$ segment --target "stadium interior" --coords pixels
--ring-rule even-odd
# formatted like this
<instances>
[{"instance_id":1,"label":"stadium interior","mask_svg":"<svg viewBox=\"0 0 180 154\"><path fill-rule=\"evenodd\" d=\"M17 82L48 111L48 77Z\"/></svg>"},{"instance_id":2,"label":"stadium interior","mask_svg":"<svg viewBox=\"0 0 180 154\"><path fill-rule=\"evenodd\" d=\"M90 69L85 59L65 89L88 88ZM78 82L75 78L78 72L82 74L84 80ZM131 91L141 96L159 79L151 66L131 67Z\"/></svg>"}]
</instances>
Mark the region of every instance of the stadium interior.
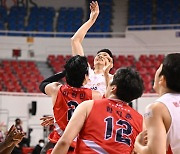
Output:
<instances>
[{"instance_id":1,"label":"stadium interior","mask_svg":"<svg viewBox=\"0 0 180 154\"><path fill-rule=\"evenodd\" d=\"M31 131L28 136L31 138L30 147L25 147L23 153L31 153L32 149L37 144L39 139L45 139L47 142L47 129L40 126L40 118L46 115L52 115L52 110L51 99L40 92L39 88L39 84L42 80L51 75L63 70L64 65L71 56L71 50L70 39L77 30L89 17L89 3L92 0L65 0L61 1L55 0L47 0L25 1L15 0L9 1L5 0L1 0L0 7L0 129L7 130L14 122L17 117L23 121L23 127L26 132ZM154 101L157 97L153 88L153 83L155 72L162 62L165 55L174 52L180 52L180 0L98 0L100 8L100 14L96 22L88 32L83 43L84 51L89 63L93 68L93 61L97 51L104 48L108 48L112 51L114 59L114 66L111 72L113 75L117 68L127 66L133 67L139 72L143 79L145 88L143 97L135 101L133 107L143 114L145 106ZM35 107L36 111L34 115L30 111L34 107L32 102L36 102Z\"/></svg>"}]
</instances>

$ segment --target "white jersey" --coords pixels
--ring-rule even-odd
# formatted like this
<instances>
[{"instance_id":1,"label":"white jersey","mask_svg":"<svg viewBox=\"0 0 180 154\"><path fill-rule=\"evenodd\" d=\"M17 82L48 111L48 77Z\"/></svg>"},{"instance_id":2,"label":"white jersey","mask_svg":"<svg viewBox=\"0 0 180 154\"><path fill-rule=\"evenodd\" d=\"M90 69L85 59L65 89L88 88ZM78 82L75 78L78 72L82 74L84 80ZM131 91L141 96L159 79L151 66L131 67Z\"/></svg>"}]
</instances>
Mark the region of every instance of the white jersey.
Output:
<instances>
[{"instance_id":1,"label":"white jersey","mask_svg":"<svg viewBox=\"0 0 180 154\"><path fill-rule=\"evenodd\" d=\"M99 91L101 94L102 95L104 95L106 90L106 83L105 78L103 73L101 74L95 74L93 70L90 68L89 69L89 77L90 81L83 87L87 88L91 88L90 89Z\"/></svg>"},{"instance_id":2,"label":"white jersey","mask_svg":"<svg viewBox=\"0 0 180 154\"><path fill-rule=\"evenodd\" d=\"M179 134L180 128L180 94L166 93L168 94L165 94L158 99L157 100L157 101L162 103L165 104L169 111L172 120L171 125L167 134L167 147L169 144L173 153L174 154L180 154L180 132Z\"/></svg>"}]
</instances>

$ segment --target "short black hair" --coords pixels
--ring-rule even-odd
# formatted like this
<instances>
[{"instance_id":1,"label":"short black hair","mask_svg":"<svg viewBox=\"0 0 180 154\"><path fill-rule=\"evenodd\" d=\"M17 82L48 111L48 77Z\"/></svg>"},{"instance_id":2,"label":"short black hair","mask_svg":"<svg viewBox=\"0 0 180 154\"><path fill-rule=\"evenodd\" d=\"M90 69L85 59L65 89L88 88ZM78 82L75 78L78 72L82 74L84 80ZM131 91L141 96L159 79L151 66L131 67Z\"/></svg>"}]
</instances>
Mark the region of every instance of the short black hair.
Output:
<instances>
[{"instance_id":1,"label":"short black hair","mask_svg":"<svg viewBox=\"0 0 180 154\"><path fill-rule=\"evenodd\" d=\"M144 88L143 81L138 72L133 69L130 67L125 67L118 69L114 75L113 80L111 84L112 85L116 85L117 87L116 96L121 100L127 102L131 102L133 100L138 98L142 96Z\"/></svg>"},{"instance_id":2,"label":"short black hair","mask_svg":"<svg viewBox=\"0 0 180 154\"><path fill-rule=\"evenodd\" d=\"M172 90L176 92L180 92L180 53L171 53L173 54L168 54L164 59L162 65L163 63L162 70L160 73L160 76L163 75L165 76L167 87Z\"/></svg>"},{"instance_id":3,"label":"short black hair","mask_svg":"<svg viewBox=\"0 0 180 154\"><path fill-rule=\"evenodd\" d=\"M16 118L15 121L16 124L20 124L21 123L21 119L20 118Z\"/></svg>"},{"instance_id":4,"label":"short black hair","mask_svg":"<svg viewBox=\"0 0 180 154\"><path fill-rule=\"evenodd\" d=\"M83 84L84 78L85 80L85 75L88 75L88 65L87 58L83 56L77 55L69 59L66 63L64 67L65 68L66 76L65 74L67 84L73 87L77 87L78 88L82 86Z\"/></svg>"},{"instance_id":5,"label":"short black hair","mask_svg":"<svg viewBox=\"0 0 180 154\"><path fill-rule=\"evenodd\" d=\"M109 56L113 59L113 63L114 61L113 56L111 51L108 49L102 49L98 51L97 54L99 54L101 52L105 52L109 54Z\"/></svg>"}]
</instances>

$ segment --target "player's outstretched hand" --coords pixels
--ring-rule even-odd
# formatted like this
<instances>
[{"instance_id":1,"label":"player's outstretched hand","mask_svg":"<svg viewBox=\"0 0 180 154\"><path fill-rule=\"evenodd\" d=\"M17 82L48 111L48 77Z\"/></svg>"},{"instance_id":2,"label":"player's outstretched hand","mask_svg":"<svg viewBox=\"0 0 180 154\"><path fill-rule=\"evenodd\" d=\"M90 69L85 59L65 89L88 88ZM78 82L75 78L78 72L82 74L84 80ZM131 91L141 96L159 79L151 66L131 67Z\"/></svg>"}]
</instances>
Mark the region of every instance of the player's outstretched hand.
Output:
<instances>
[{"instance_id":1,"label":"player's outstretched hand","mask_svg":"<svg viewBox=\"0 0 180 154\"><path fill-rule=\"evenodd\" d=\"M23 138L25 134L22 132L18 131L14 125L12 125L7 134L4 142L5 142L6 147L9 147L13 144L18 144Z\"/></svg>"},{"instance_id":2,"label":"player's outstretched hand","mask_svg":"<svg viewBox=\"0 0 180 154\"><path fill-rule=\"evenodd\" d=\"M90 4L90 8L91 12L90 15L90 19L94 21L96 20L99 14L99 6L97 1L92 1Z\"/></svg>"},{"instance_id":3,"label":"player's outstretched hand","mask_svg":"<svg viewBox=\"0 0 180 154\"><path fill-rule=\"evenodd\" d=\"M41 125L45 127L48 126L55 124L54 123L54 117L50 116L46 116L39 119L42 120Z\"/></svg>"}]
</instances>

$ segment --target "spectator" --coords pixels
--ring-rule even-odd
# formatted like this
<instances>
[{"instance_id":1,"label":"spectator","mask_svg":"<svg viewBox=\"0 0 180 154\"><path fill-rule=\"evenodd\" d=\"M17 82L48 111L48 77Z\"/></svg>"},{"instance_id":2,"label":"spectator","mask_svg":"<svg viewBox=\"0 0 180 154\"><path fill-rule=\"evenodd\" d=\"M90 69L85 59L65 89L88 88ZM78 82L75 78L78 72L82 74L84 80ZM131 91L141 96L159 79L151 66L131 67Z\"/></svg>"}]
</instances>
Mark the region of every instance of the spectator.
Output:
<instances>
[{"instance_id":1,"label":"spectator","mask_svg":"<svg viewBox=\"0 0 180 154\"><path fill-rule=\"evenodd\" d=\"M33 154L40 154L41 151L43 146L44 146L44 140L40 139L42 140L39 140L39 144L36 145L32 153Z\"/></svg>"}]
</instances>

